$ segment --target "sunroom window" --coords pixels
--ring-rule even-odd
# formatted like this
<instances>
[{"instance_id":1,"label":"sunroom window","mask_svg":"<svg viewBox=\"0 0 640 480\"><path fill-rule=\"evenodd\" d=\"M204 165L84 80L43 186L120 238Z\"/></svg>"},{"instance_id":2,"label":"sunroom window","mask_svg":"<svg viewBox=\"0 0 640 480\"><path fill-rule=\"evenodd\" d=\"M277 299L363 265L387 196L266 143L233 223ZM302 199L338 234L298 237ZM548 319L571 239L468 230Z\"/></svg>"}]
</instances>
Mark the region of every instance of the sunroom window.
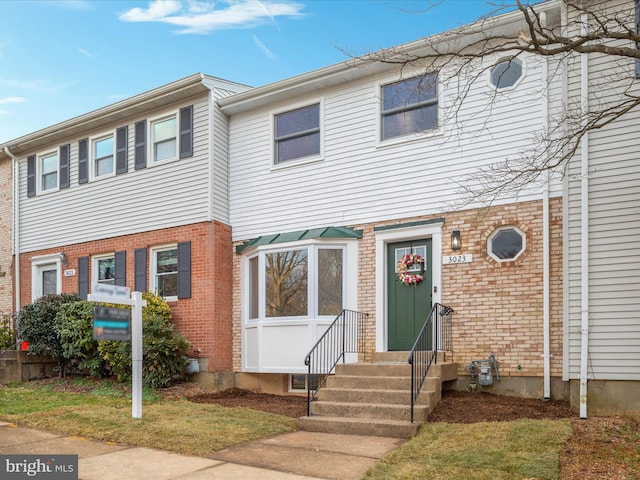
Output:
<instances>
[{"instance_id":1,"label":"sunroom window","mask_svg":"<svg viewBox=\"0 0 640 480\"><path fill-rule=\"evenodd\" d=\"M278 318L332 316L339 314L343 307L344 249L340 247L329 247L311 245L301 248L262 252L249 259L249 319L256 319L262 317L271 319Z\"/></svg>"},{"instance_id":2,"label":"sunroom window","mask_svg":"<svg viewBox=\"0 0 640 480\"><path fill-rule=\"evenodd\" d=\"M382 140L408 135L437 128L438 120L437 75L434 73L408 79L382 86Z\"/></svg>"}]
</instances>

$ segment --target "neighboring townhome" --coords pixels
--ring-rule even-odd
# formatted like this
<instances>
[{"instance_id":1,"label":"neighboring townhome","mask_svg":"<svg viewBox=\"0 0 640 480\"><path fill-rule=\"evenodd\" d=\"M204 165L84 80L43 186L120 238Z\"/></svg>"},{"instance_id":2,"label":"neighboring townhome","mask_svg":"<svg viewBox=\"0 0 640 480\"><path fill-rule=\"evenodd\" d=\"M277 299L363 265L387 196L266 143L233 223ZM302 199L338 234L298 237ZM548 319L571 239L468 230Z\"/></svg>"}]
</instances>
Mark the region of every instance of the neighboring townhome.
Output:
<instances>
[{"instance_id":1,"label":"neighboring townhome","mask_svg":"<svg viewBox=\"0 0 640 480\"><path fill-rule=\"evenodd\" d=\"M230 282L231 228L229 224L227 182L227 123L214 102L218 99L248 87L196 73L183 79L5 143L1 149L0 165L4 168L8 156L14 156L19 164L17 200L20 212L15 234L19 240L19 307L30 303L45 294L75 292L86 298L95 284L126 286L134 290L155 292L168 300L177 327L201 353L201 370L231 373L231 286ZM0 267L6 269L3 246Z\"/></svg>"},{"instance_id":2,"label":"neighboring townhome","mask_svg":"<svg viewBox=\"0 0 640 480\"><path fill-rule=\"evenodd\" d=\"M6 315L10 314L14 311L13 280L13 251L14 245L13 240L13 165L12 158L3 158L0 158L0 321L2 321L2 315Z\"/></svg>"},{"instance_id":3,"label":"neighboring townhome","mask_svg":"<svg viewBox=\"0 0 640 480\"><path fill-rule=\"evenodd\" d=\"M587 131L569 165L565 188L565 311L563 379L580 382L580 389L572 388L572 404L580 404L582 414L587 408L591 414L640 414L640 254L638 247L640 236L640 134L640 61L626 56L620 56L597 53L583 53L571 57L567 64L567 74L570 80L567 95L568 104L581 105L583 110L591 112L589 121L603 126ZM588 24L591 35L613 38L616 32L626 29L639 33L640 1L594 2L584 13L570 11L569 24L574 31ZM640 44L622 40L608 40L608 46L634 50ZM598 25L590 21L589 11L609 20ZM613 121L618 112L631 111Z\"/></svg>"}]
</instances>

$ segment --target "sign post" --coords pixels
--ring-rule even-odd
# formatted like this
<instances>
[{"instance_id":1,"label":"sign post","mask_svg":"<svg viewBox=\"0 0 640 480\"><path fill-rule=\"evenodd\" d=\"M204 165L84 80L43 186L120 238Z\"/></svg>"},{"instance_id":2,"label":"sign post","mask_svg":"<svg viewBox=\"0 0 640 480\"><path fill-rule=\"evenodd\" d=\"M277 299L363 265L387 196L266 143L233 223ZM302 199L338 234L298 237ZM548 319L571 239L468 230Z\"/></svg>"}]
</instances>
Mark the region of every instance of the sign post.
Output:
<instances>
[{"instance_id":1,"label":"sign post","mask_svg":"<svg viewBox=\"0 0 640 480\"><path fill-rule=\"evenodd\" d=\"M130 331L131 335L132 367L132 418L142 418L142 371L143 357L142 314L142 307L146 305L146 301L142 299L142 292L134 292L129 295L129 288L103 284L94 284L93 289L94 294L89 294L87 298L90 301L126 305L131 305L131 327ZM117 312L110 312L116 314L117 316Z\"/></svg>"}]
</instances>

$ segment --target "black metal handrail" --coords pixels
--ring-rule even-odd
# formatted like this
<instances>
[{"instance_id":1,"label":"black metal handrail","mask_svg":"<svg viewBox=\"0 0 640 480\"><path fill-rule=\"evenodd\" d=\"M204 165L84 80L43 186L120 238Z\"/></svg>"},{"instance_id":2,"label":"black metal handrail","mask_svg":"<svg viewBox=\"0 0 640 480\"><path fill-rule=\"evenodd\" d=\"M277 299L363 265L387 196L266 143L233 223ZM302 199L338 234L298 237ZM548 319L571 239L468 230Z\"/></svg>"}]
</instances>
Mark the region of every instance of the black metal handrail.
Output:
<instances>
[{"instance_id":1,"label":"black metal handrail","mask_svg":"<svg viewBox=\"0 0 640 480\"><path fill-rule=\"evenodd\" d=\"M368 314L351 310L343 309L312 348L305 360L305 364L308 368L307 387L308 398L307 413L309 417L311 402L341 359L345 363L347 353L359 353L363 351L364 337L361 333L363 326L363 320ZM312 382L313 377L317 377L317 382Z\"/></svg>"},{"instance_id":2,"label":"black metal handrail","mask_svg":"<svg viewBox=\"0 0 640 480\"><path fill-rule=\"evenodd\" d=\"M411 421L413 424L414 418L414 408L424 382L432 363L437 363L437 356L438 350L450 351L452 347L451 322L451 313L454 311L449 307L436 303L433 306L409 353L408 362L411 366Z\"/></svg>"}]
</instances>

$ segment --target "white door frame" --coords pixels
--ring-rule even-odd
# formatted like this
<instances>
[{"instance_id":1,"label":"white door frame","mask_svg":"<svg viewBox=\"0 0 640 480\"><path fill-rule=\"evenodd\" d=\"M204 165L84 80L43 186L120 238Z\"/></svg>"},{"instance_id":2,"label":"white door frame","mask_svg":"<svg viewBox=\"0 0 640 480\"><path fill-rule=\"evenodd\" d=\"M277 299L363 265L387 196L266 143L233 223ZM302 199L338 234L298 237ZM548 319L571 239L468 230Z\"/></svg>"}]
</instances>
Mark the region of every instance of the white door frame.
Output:
<instances>
[{"instance_id":1,"label":"white door frame","mask_svg":"<svg viewBox=\"0 0 640 480\"><path fill-rule=\"evenodd\" d=\"M441 222L394 228L374 232L375 240L376 284L376 304L375 308L376 322L376 352L387 351L387 284L386 245L392 243L427 238L432 238L432 260L433 292L432 303L441 302L441 286L442 228L444 221Z\"/></svg>"},{"instance_id":2,"label":"white door frame","mask_svg":"<svg viewBox=\"0 0 640 480\"><path fill-rule=\"evenodd\" d=\"M42 290L42 276L41 274L45 267L54 266L57 272L56 281L56 294L62 294L62 261L61 254L57 253L48 255L35 256L31 258L32 268L31 282L32 288L32 302L35 301L43 295Z\"/></svg>"}]
</instances>

